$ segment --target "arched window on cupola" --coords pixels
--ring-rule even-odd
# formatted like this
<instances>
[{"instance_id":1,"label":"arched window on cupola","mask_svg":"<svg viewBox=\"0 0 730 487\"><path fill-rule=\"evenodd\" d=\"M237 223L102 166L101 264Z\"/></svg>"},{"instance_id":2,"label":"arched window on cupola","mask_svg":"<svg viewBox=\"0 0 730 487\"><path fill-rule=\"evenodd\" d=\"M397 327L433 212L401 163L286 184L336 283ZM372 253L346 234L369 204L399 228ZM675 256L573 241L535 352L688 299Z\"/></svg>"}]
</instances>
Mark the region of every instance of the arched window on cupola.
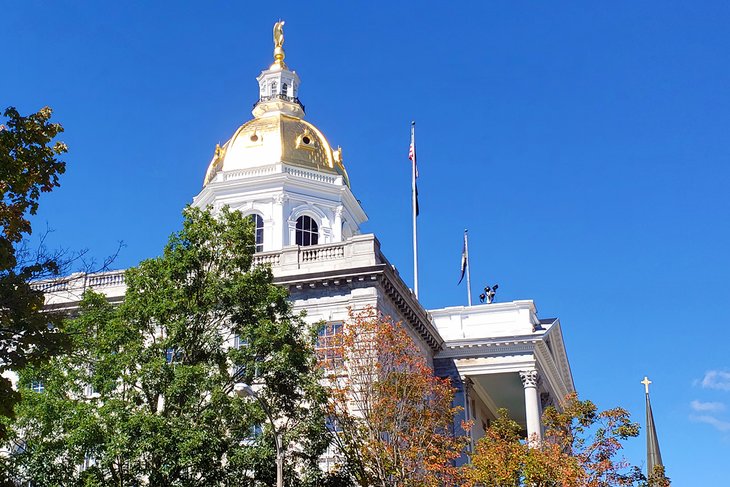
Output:
<instances>
[{"instance_id":1,"label":"arched window on cupola","mask_svg":"<svg viewBox=\"0 0 730 487\"><path fill-rule=\"evenodd\" d=\"M305 215L298 218L296 222L296 245L305 246L314 245L318 245L318 225L314 219Z\"/></svg>"},{"instance_id":2,"label":"arched window on cupola","mask_svg":"<svg viewBox=\"0 0 730 487\"><path fill-rule=\"evenodd\" d=\"M254 252L263 252L264 234L264 228L263 219L260 215L256 214L250 214L249 217L254 227L255 243Z\"/></svg>"},{"instance_id":3,"label":"arched window on cupola","mask_svg":"<svg viewBox=\"0 0 730 487\"><path fill-rule=\"evenodd\" d=\"M282 95L287 96L288 96L288 91L287 93L288 85L285 83L283 83L282 86Z\"/></svg>"},{"instance_id":4,"label":"arched window on cupola","mask_svg":"<svg viewBox=\"0 0 730 487\"><path fill-rule=\"evenodd\" d=\"M277 94L277 85L276 81L272 81L270 91L270 95L273 96Z\"/></svg>"}]
</instances>

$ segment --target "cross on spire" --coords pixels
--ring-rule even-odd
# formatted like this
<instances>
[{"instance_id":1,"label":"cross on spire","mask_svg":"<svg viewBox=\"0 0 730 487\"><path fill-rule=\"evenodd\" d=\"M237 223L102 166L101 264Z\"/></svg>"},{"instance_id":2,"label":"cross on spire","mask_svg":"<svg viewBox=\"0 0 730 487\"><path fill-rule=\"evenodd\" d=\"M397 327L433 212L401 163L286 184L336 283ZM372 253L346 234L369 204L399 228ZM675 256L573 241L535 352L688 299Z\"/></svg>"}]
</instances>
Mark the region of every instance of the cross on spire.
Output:
<instances>
[{"instance_id":1,"label":"cross on spire","mask_svg":"<svg viewBox=\"0 0 730 487\"><path fill-rule=\"evenodd\" d=\"M653 382L649 380L647 376L645 376L641 383L645 385L645 388L646 394L649 394L649 384L651 384Z\"/></svg>"},{"instance_id":2,"label":"cross on spire","mask_svg":"<svg viewBox=\"0 0 730 487\"><path fill-rule=\"evenodd\" d=\"M647 472L646 474L648 478L655 474L656 467L663 466L656 429L650 402L649 390L649 386L652 382L645 376L641 383L645 386L646 414L647 455Z\"/></svg>"}]
</instances>

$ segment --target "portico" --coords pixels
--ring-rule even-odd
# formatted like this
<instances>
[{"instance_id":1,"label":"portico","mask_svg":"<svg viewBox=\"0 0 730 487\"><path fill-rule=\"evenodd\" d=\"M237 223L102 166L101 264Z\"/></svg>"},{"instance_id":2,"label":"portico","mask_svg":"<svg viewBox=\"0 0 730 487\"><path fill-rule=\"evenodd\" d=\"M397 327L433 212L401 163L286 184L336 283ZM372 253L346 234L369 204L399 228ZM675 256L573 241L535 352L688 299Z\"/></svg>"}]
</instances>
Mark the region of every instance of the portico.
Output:
<instances>
[{"instance_id":1,"label":"portico","mask_svg":"<svg viewBox=\"0 0 730 487\"><path fill-rule=\"evenodd\" d=\"M523 426L525 434L533 440L541 438L542 432L540 418L544 408L552 404L560 404L565 396L575 390L558 319L539 319L534 302L529 299L504 303L486 304L468 307L451 307L429 311L436 327L444 340L443 350L435 356L434 363L439 375L450 376L458 391L456 400L464 409L461 419L473 421L472 439L479 439L492 420L496 418L498 409L505 408L513 419Z\"/></svg>"}]
</instances>

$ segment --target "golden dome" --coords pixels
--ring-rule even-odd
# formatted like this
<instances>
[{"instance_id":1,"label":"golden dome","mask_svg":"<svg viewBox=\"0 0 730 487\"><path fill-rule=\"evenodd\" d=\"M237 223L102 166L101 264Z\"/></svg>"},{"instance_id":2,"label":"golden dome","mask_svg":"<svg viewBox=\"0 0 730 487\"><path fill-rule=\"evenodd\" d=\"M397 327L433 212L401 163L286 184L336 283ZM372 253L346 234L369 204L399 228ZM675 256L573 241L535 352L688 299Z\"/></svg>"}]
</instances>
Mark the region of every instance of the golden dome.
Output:
<instances>
[{"instance_id":1,"label":"golden dome","mask_svg":"<svg viewBox=\"0 0 730 487\"><path fill-rule=\"evenodd\" d=\"M217 147L206 174L203 186L208 184L219 171L245 170L280 163L343 176L345 184L349 185L349 179L341 159L341 149L333 150L323 134L313 125L303 119L280 112L269 112L264 116L258 117L243 124L222 147Z\"/></svg>"},{"instance_id":2,"label":"golden dome","mask_svg":"<svg viewBox=\"0 0 730 487\"><path fill-rule=\"evenodd\" d=\"M240 126L230 140L221 147L217 145L204 180L204 187L220 172L246 171L282 163L288 165L342 176L344 184L349 187L349 179L343 164L341 149L333 150L323 134L313 125L303 119L304 107L298 99L299 77L284 64L283 36L283 20L274 24L274 63L257 77L259 85L259 99L252 111L255 118Z\"/></svg>"}]
</instances>

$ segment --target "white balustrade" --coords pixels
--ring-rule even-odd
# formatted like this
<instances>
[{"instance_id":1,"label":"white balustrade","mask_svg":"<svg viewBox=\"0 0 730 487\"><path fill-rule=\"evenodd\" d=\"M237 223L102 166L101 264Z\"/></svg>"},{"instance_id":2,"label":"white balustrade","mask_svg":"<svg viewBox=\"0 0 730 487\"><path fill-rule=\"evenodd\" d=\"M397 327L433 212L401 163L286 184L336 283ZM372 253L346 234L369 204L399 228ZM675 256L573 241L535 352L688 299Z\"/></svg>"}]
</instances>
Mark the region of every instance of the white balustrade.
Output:
<instances>
[{"instance_id":1,"label":"white balustrade","mask_svg":"<svg viewBox=\"0 0 730 487\"><path fill-rule=\"evenodd\" d=\"M332 184L336 183L339 176L328 175L314 171L310 171L305 169L290 167L286 166L284 169L286 173L290 174L293 176L299 177L325 183Z\"/></svg>"},{"instance_id":2,"label":"white balustrade","mask_svg":"<svg viewBox=\"0 0 730 487\"><path fill-rule=\"evenodd\" d=\"M252 266L270 265L275 276L279 277L295 275L303 272L319 272L380 264L389 265L380 252L378 242L373 235L358 235L339 243L310 246L290 246L278 251L266 252L254 254L252 258ZM77 273L58 279L39 281L31 283L32 288L46 293L48 304L61 304L78 302L84 291L91 288L108 296L123 297L125 290L125 275L123 270L91 274Z\"/></svg>"},{"instance_id":3,"label":"white balustrade","mask_svg":"<svg viewBox=\"0 0 730 487\"><path fill-rule=\"evenodd\" d=\"M323 172L309 170L302 168L294 167L278 164L233 170L222 173L222 179L225 181L240 179L254 178L277 173L285 173L296 177L329 184L342 184L342 176L322 173Z\"/></svg>"},{"instance_id":4,"label":"white balustrade","mask_svg":"<svg viewBox=\"0 0 730 487\"><path fill-rule=\"evenodd\" d=\"M224 180L229 181L227 180L243 179L248 178L259 177L264 175L273 174L277 172L277 165L270 165L266 166L256 167L251 168L241 169L230 171L224 173Z\"/></svg>"},{"instance_id":5,"label":"white balustrade","mask_svg":"<svg viewBox=\"0 0 730 487\"><path fill-rule=\"evenodd\" d=\"M343 259L345 254L344 249L344 244L339 244L334 246L318 247L307 247L299 249L301 253L300 262L305 263L338 259Z\"/></svg>"},{"instance_id":6,"label":"white balustrade","mask_svg":"<svg viewBox=\"0 0 730 487\"><path fill-rule=\"evenodd\" d=\"M269 265L274 267L279 265L280 261L281 254L277 252L278 253L257 254L253 256L252 265L254 267L262 265Z\"/></svg>"},{"instance_id":7,"label":"white balustrade","mask_svg":"<svg viewBox=\"0 0 730 487\"><path fill-rule=\"evenodd\" d=\"M125 284L125 280L124 271L119 271L111 273L92 274L87 277L87 286L96 288L114 286L121 286Z\"/></svg>"}]
</instances>

